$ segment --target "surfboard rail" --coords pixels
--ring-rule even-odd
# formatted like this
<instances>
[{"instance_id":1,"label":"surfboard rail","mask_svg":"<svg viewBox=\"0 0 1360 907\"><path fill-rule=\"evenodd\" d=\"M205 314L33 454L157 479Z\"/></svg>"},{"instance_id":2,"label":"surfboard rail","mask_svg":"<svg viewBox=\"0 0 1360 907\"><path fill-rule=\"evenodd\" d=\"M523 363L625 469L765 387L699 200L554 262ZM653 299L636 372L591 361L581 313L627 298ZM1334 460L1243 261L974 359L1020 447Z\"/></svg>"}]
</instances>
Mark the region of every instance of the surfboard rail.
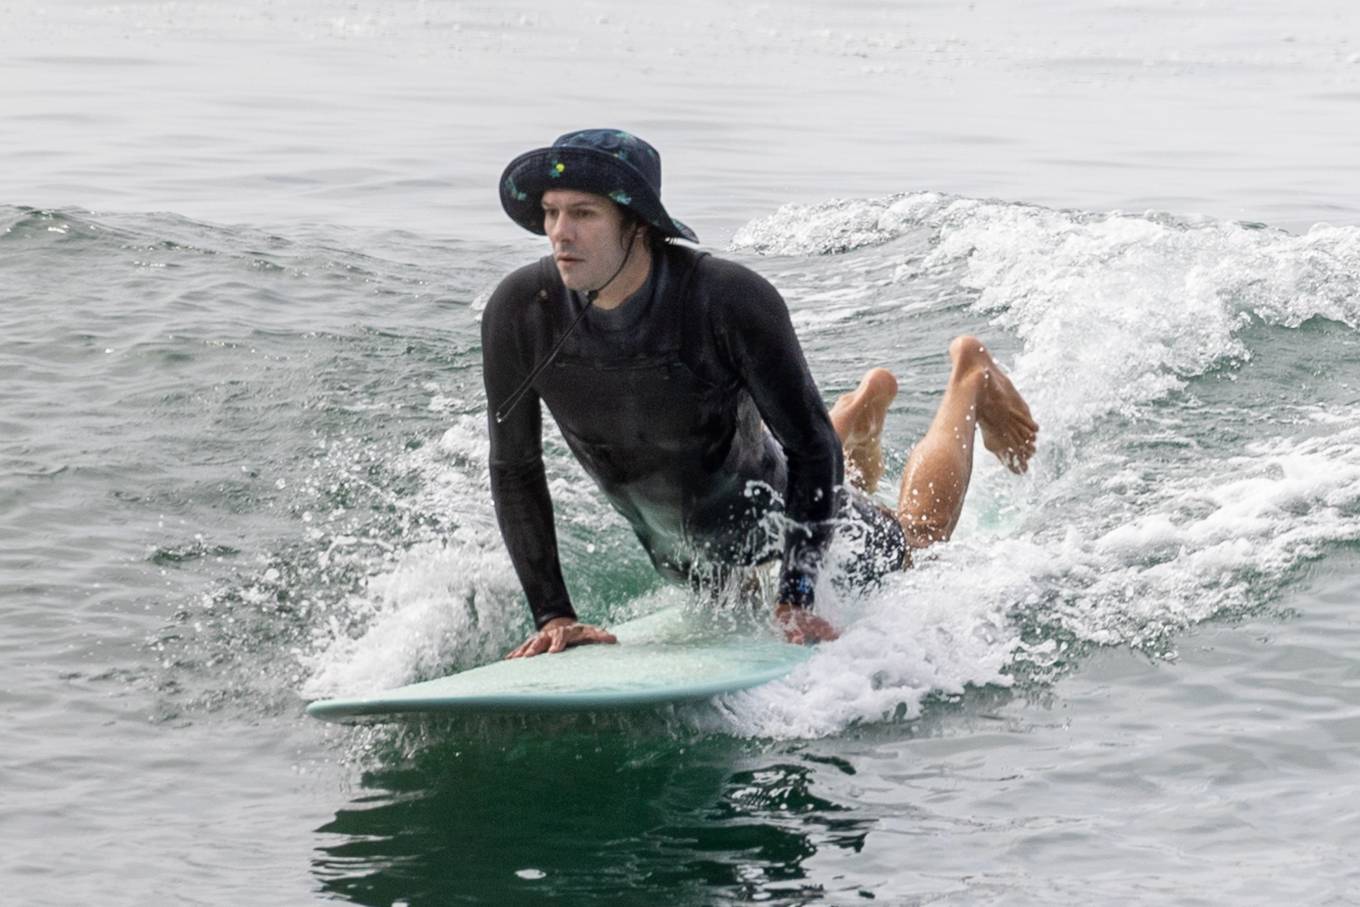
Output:
<instances>
[{"instance_id":1,"label":"surfboard rail","mask_svg":"<svg viewBox=\"0 0 1360 907\"><path fill-rule=\"evenodd\" d=\"M619 644L580 646L558 654L495 662L443 677L358 697L325 699L308 704L305 713L318 719L339 722L387 717L394 720L419 714L575 712L634 709L710 699L720 695L758 687L784 677L811 655L813 649L766 637L695 635L692 622L677 607L616 626Z\"/></svg>"}]
</instances>

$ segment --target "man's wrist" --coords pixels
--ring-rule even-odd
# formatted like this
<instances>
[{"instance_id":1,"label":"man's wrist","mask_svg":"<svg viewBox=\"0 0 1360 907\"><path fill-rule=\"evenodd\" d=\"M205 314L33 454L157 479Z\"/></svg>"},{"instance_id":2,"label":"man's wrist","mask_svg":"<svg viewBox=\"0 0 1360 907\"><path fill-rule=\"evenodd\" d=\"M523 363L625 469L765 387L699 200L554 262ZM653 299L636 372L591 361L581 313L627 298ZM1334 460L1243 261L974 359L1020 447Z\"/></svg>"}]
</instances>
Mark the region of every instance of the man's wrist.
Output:
<instances>
[{"instance_id":1,"label":"man's wrist","mask_svg":"<svg viewBox=\"0 0 1360 907\"><path fill-rule=\"evenodd\" d=\"M812 577L805 573L786 574L781 579L778 594L778 601L799 608L811 608L814 602L814 581Z\"/></svg>"},{"instance_id":2,"label":"man's wrist","mask_svg":"<svg viewBox=\"0 0 1360 907\"><path fill-rule=\"evenodd\" d=\"M578 616L569 603L561 603L555 605L532 609L536 630L544 630L555 621L558 626L578 621Z\"/></svg>"}]
</instances>

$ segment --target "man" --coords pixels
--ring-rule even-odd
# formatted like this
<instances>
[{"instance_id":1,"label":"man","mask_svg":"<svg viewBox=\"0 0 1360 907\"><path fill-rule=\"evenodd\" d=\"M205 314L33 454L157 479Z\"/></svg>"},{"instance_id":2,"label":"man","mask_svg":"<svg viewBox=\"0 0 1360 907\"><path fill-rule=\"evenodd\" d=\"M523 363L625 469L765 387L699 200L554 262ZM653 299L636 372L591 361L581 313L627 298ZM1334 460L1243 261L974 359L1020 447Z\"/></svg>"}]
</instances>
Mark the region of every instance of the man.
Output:
<instances>
[{"instance_id":1,"label":"man","mask_svg":"<svg viewBox=\"0 0 1360 907\"><path fill-rule=\"evenodd\" d=\"M539 629L508 658L557 652L571 645L616 642L608 631L578 622L563 581L541 448L541 405L546 403L570 449L632 528L660 573L673 580L697 582L782 557L775 616L790 642L833 640L837 631L813 610L817 575L832 532L847 531L862 549L858 572L872 577L910 564L910 551L951 536L968 485L976 425L987 447L1016 472L1024 472L1035 448L1036 426L1023 399L978 341L964 336L951 343L952 372L938 413L908 461L895 514L869 499L883 471L879 435L898 384L890 372L875 368L828 413L811 376L779 293L751 270L671 243L698 238L662 206L660 157L649 144L616 130L582 130L515 158L505 170L500 187L502 205L514 222L551 240L552 255L502 280L483 313L482 337L491 442L490 477L499 526ZM853 487L842 486L848 460Z\"/></svg>"}]
</instances>

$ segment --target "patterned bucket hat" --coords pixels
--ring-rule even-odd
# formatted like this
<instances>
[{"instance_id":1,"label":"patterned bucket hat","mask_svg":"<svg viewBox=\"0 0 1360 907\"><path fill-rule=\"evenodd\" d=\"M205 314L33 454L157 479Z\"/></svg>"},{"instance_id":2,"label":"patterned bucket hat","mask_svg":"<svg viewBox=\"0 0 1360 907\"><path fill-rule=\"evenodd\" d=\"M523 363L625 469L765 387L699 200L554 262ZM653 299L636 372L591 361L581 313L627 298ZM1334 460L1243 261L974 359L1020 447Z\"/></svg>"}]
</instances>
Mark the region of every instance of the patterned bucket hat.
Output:
<instances>
[{"instance_id":1,"label":"patterned bucket hat","mask_svg":"<svg viewBox=\"0 0 1360 907\"><path fill-rule=\"evenodd\" d=\"M689 227L669 215L660 201L661 164L658 152L648 143L624 131L605 129L588 129L568 133L556 139L552 146L527 152L514 159L506 168L500 181L500 196L503 208L512 220L533 233L544 235L541 196L553 188L580 190L604 196L629 209L663 235L698 243L698 238Z\"/></svg>"}]
</instances>

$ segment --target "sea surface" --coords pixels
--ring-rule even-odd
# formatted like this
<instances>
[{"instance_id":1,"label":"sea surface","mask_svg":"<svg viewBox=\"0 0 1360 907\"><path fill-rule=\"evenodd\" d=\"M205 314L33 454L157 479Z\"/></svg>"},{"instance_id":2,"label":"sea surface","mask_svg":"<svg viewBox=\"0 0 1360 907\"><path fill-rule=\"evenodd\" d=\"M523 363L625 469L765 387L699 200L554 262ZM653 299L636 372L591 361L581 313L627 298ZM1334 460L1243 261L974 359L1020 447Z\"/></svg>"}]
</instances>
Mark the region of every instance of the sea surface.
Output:
<instances>
[{"instance_id":1,"label":"sea surface","mask_svg":"<svg viewBox=\"0 0 1360 907\"><path fill-rule=\"evenodd\" d=\"M1026 0L715 3L242 0L235 3L0 0L0 890L5 904L262 905L1360 904L1360 11L1351 0ZM663 151L667 205L715 251L755 267L780 289L828 401L883 364L900 378L885 440L893 476L939 401L951 336L982 336L1027 395L1043 431L1031 473L1015 478L980 451L960 531L913 570L861 595L823 589L822 606L844 631L783 682L702 704L626 715L458 720L346 729L306 718L307 700L425 679L497 659L531 627L490 510L478 318L499 277L545 250L500 213L495 181L510 157L583 125L631 128ZM686 600L656 579L635 542L550 430L548 462L569 585L584 617L607 624Z\"/></svg>"}]
</instances>

